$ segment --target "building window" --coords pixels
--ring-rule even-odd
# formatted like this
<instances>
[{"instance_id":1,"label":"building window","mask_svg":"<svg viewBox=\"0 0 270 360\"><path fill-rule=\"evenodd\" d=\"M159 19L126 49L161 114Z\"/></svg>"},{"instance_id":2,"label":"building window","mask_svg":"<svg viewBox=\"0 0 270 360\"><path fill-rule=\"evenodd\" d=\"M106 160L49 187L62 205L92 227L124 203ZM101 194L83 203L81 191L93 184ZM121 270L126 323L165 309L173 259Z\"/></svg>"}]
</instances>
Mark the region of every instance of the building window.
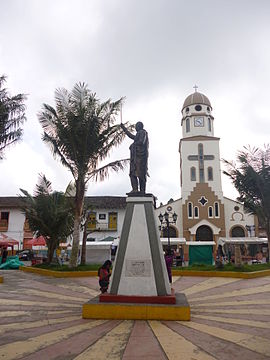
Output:
<instances>
[{"instance_id":1,"label":"building window","mask_svg":"<svg viewBox=\"0 0 270 360\"><path fill-rule=\"evenodd\" d=\"M191 181L196 181L196 168L195 167L191 167L190 171L190 175Z\"/></svg>"},{"instance_id":2,"label":"building window","mask_svg":"<svg viewBox=\"0 0 270 360\"><path fill-rule=\"evenodd\" d=\"M236 226L232 228L231 232L231 236L234 237L245 237L245 233L243 228L239 226Z\"/></svg>"},{"instance_id":3,"label":"building window","mask_svg":"<svg viewBox=\"0 0 270 360\"><path fill-rule=\"evenodd\" d=\"M193 218L193 205L190 201L188 204L188 218Z\"/></svg>"},{"instance_id":4,"label":"building window","mask_svg":"<svg viewBox=\"0 0 270 360\"><path fill-rule=\"evenodd\" d=\"M186 111L186 113L189 113L189 108L187 106Z\"/></svg>"},{"instance_id":5,"label":"building window","mask_svg":"<svg viewBox=\"0 0 270 360\"><path fill-rule=\"evenodd\" d=\"M27 231L25 232L30 231L31 231L29 224L27 219L25 219L24 226L24 231Z\"/></svg>"},{"instance_id":6,"label":"building window","mask_svg":"<svg viewBox=\"0 0 270 360\"><path fill-rule=\"evenodd\" d=\"M186 120L186 133L190 132L190 120L188 117Z\"/></svg>"},{"instance_id":7,"label":"building window","mask_svg":"<svg viewBox=\"0 0 270 360\"><path fill-rule=\"evenodd\" d=\"M211 206L209 206L208 211L208 216L209 218L213 218L213 207Z\"/></svg>"},{"instance_id":8,"label":"building window","mask_svg":"<svg viewBox=\"0 0 270 360\"><path fill-rule=\"evenodd\" d=\"M211 132L212 130L211 118L208 118L208 131Z\"/></svg>"},{"instance_id":9,"label":"building window","mask_svg":"<svg viewBox=\"0 0 270 360\"><path fill-rule=\"evenodd\" d=\"M213 168L212 167L208 167L208 181L213 181Z\"/></svg>"},{"instance_id":10,"label":"building window","mask_svg":"<svg viewBox=\"0 0 270 360\"><path fill-rule=\"evenodd\" d=\"M0 231L7 231L8 229L9 216L9 212L4 211L0 213Z\"/></svg>"},{"instance_id":11,"label":"building window","mask_svg":"<svg viewBox=\"0 0 270 360\"><path fill-rule=\"evenodd\" d=\"M97 224L96 217L96 213L94 212L90 212L88 216L87 229L88 230L92 230L96 229L96 222Z\"/></svg>"},{"instance_id":12,"label":"building window","mask_svg":"<svg viewBox=\"0 0 270 360\"><path fill-rule=\"evenodd\" d=\"M109 218L108 229L111 230L117 230L117 214L116 212L113 212L109 213Z\"/></svg>"},{"instance_id":13,"label":"building window","mask_svg":"<svg viewBox=\"0 0 270 360\"><path fill-rule=\"evenodd\" d=\"M215 217L219 217L219 204L220 203L216 202L214 204Z\"/></svg>"},{"instance_id":14,"label":"building window","mask_svg":"<svg viewBox=\"0 0 270 360\"><path fill-rule=\"evenodd\" d=\"M177 236L177 231L175 227L171 226L169 226L169 237L172 238L176 238ZM167 238L168 236L168 229L167 227L163 229L162 229L161 233L161 237Z\"/></svg>"},{"instance_id":15,"label":"building window","mask_svg":"<svg viewBox=\"0 0 270 360\"><path fill-rule=\"evenodd\" d=\"M196 205L194 208L194 218L199 218L199 209Z\"/></svg>"}]
</instances>

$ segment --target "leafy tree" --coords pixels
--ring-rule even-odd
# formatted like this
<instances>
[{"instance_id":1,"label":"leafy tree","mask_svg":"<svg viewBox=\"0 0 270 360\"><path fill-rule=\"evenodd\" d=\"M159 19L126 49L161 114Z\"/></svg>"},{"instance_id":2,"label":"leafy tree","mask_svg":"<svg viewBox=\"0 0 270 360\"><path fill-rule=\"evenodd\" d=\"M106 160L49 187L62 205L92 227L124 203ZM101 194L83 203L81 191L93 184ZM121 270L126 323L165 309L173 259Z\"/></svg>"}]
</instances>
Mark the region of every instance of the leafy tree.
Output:
<instances>
[{"instance_id":1,"label":"leafy tree","mask_svg":"<svg viewBox=\"0 0 270 360\"><path fill-rule=\"evenodd\" d=\"M268 249L270 255L270 145L268 144L262 149L258 148L244 147L244 149L238 153L237 159L237 163L231 162L224 160L228 170L223 172L230 177L233 183L240 195L237 199L244 204L245 209L250 213L257 215L260 224L265 228L268 239Z\"/></svg>"},{"instance_id":2,"label":"leafy tree","mask_svg":"<svg viewBox=\"0 0 270 360\"><path fill-rule=\"evenodd\" d=\"M48 248L48 263L52 261L54 251L59 245L59 243L72 233L74 220L73 211L73 201L68 197L64 193L52 190L51 184L44 175L40 175L39 183L37 184L33 197L26 190L20 189L20 190L24 196L21 196L22 202L22 209L25 214L31 230L44 237Z\"/></svg>"},{"instance_id":3,"label":"leafy tree","mask_svg":"<svg viewBox=\"0 0 270 360\"><path fill-rule=\"evenodd\" d=\"M106 165L99 167L101 162L108 156L113 147L120 144L123 140L125 135L119 125L115 125L116 117L120 109L122 98L114 102L108 100L102 103L97 98L95 93L92 93L84 83L80 83L75 85L70 93L65 89L57 89L55 93L56 109L44 103L42 111L37 115L44 131L43 137L43 141L51 146L53 154L59 158L63 165L67 167L71 172L75 182L75 215L73 237L73 244L70 262L70 267L75 267L77 262L81 222L83 210L86 187L89 180L104 180L108 175L109 170L118 171L123 169L128 159L114 161Z\"/></svg>"},{"instance_id":4,"label":"leafy tree","mask_svg":"<svg viewBox=\"0 0 270 360\"><path fill-rule=\"evenodd\" d=\"M3 88L3 86L6 81L6 76L1 76L0 79L0 159L4 158L3 157L3 153L5 148L21 139L22 135L22 131L21 124L26 120L25 113L25 104L26 96L23 94L19 94L11 97L6 88Z\"/></svg>"}]
</instances>

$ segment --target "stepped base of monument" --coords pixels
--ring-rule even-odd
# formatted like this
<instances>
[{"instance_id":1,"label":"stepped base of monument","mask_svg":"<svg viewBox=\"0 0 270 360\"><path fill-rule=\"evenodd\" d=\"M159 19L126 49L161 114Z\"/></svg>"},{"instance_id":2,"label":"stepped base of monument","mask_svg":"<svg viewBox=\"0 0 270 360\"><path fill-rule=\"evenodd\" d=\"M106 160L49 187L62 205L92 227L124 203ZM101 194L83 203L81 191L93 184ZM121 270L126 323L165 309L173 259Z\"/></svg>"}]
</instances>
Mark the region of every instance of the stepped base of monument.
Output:
<instances>
[{"instance_id":1,"label":"stepped base of monument","mask_svg":"<svg viewBox=\"0 0 270 360\"><path fill-rule=\"evenodd\" d=\"M100 302L99 295L83 305L82 312L82 317L85 319L111 319L134 320L175 320L190 321L190 307L185 295L182 293L175 293L175 304L146 303L114 302Z\"/></svg>"},{"instance_id":2,"label":"stepped base of monument","mask_svg":"<svg viewBox=\"0 0 270 360\"><path fill-rule=\"evenodd\" d=\"M176 299L175 294L173 288L172 291L171 295L161 296L149 296L127 295L116 295L108 293L101 294L99 297L100 302L104 302L123 303L135 303L156 304L176 304Z\"/></svg>"}]
</instances>

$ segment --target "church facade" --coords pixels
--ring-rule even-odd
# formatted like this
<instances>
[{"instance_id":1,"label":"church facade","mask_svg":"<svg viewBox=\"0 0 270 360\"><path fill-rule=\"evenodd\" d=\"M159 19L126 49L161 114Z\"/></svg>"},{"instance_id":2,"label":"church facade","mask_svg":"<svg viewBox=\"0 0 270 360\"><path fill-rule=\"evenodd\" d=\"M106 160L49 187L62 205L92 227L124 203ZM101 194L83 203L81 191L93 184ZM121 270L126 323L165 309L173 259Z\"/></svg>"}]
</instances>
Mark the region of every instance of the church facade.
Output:
<instances>
[{"instance_id":1,"label":"church facade","mask_svg":"<svg viewBox=\"0 0 270 360\"><path fill-rule=\"evenodd\" d=\"M176 224L170 224L170 236L174 237L183 238L188 242L200 241L213 241L216 245L219 238L234 238L253 237L258 236L258 226L256 217L245 212L242 204L226 197L224 197L222 189L219 143L220 139L214 135L214 124L215 120L212 111L212 106L209 100L205 95L196 91L185 99L181 112L182 114L181 124L182 130L182 136L179 143L180 163L180 182L182 198L161 206L156 210L157 214L167 212L175 212L178 216ZM160 235L166 237L165 231Z\"/></svg>"}]
</instances>

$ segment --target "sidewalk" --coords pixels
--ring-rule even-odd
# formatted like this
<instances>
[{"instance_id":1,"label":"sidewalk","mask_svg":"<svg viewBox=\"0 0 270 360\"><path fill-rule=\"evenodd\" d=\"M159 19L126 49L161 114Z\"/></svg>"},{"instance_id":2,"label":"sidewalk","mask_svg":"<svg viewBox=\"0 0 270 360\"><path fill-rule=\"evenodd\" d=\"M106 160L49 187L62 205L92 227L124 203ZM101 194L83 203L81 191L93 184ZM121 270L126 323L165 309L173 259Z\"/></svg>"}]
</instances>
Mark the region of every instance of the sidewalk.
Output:
<instances>
[{"instance_id":1,"label":"sidewalk","mask_svg":"<svg viewBox=\"0 0 270 360\"><path fill-rule=\"evenodd\" d=\"M265 360L270 358L270 277L246 280L242 279L191 277L174 277L173 287L179 292L185 292L191 306L191 322L125 321L85 320L81 318L81 305L99 293L98 281L96 277L84 278L60 279L16 271L2 271L1 274L4 278L4 283L0 285L0 359L46 360L89 359L124 359L128 360L139 359L180 359L189 360L193 359L244 360Z\"/></svg>"}]
</instances>

